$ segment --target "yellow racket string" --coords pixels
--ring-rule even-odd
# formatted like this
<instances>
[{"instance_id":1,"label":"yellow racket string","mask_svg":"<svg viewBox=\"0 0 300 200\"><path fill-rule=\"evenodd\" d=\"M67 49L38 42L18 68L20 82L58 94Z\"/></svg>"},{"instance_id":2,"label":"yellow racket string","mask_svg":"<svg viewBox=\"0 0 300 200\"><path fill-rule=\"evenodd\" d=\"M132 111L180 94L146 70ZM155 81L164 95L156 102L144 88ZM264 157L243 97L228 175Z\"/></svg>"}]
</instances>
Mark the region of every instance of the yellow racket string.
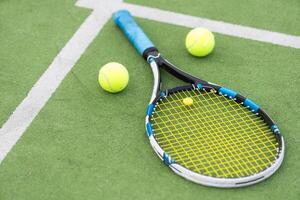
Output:
<instances>
[{"instance_id":1,"label":"yellow racket string","mask_svg":"<svg viewBox=\"0 0 300 200\"><path fill-rule=\"evenodd\" d=\"M278 145L275 136L263 119L242 105L227 97L218 95L213 91L191 90L187 90L170 94L156 105L153 115L150 119L153 125L154 136L161 147L165 151L178 163L191 170L198 173L210 176L224 178L232 178L252 175L261 171L270 166L276 158ZM189 106L183 104L183 99L188 97L193 99L193 105Z\"/></svg>"}]
</instances>

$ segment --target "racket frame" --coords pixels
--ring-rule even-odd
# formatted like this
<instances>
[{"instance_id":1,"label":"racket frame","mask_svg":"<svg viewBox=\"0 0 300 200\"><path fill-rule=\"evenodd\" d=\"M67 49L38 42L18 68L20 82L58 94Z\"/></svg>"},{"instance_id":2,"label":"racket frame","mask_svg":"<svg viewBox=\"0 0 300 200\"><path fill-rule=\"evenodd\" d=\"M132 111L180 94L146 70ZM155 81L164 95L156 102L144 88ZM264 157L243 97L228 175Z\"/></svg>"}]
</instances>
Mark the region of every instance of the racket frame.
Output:
<instances>
[{"instance_id":1,"label":"racket frame","mask_svg":"<svg viewBox=\"0 0 300 200\"><path fill-rule=\"evenodd\" d=\"M236 178L220 178L208 176L194 172L177 163L161 148L154 136L154 133L150 119L152 115L155 105L161 99L168 95L181 90L204 90L208 91L213 90L220 95L224 95L228 98L234 98L229 96L233 91L226 88L230 92L226 94L219 93L222 87L216 84L205 81L180 70L174 65L162 57L156 48L150 48L144 55L144 57L150 65L154 79L153 89L150 101L147 110L145 121L146 132L152 147L159 158L177 174L193 182L204 185L209 186L225 188L242 187L254 184L263 181L273 174L280 166L283 160L285 148L283 138L277 126L274 122L260 107L256 110L251 110L257 106L255 103L239 94L234 95L236 100L239 104L247 100L253 103L252 107L248 106L250 110L263 118L275 135L278 144L278 148L277 150L278 154L271 166L255 174L249 176ZM160 68L165 70L179 79L190 84L164 90L166 91L161 90L162 85L160 75Z\"/></svg>"},{"instance_id":2,"label":"racket frame","mask_svg":"<svg viewBox=\"0 0 300 200\"><path fill-rule=\"evenodd\" d=\"M284 141L277 126L274 122L258 105L234 91L224 87L203 80L195 77L179 69L162 57L152 42L137 24L131 14L126 10L118 10L113 16L114 21L124 33L127 38L135 48L139 54L145 58L151 67L154 79L153 91L151 97L147 110L145 121L146 131L152 147L156 153L164 162L168 166L177 174L193 182L208 186L223 187L240 187L254 184L267 178L275 172L280 166L283 160L285 148ZM222 95L228 98L233 98L238 103L242 104L250 110L263 118L274 134L278 143L277 156L272 165L264 170L250 176L235 178L218 178L196 173L176 163L159 145L154 136L150 119L156 104L161 98L175 92L182 90L212 90L219 95ZM188 85L186 85L162 91L161 86L160 69L164 69L169 73L181 80L188 83Z\"/></svg>"}]
</instances>

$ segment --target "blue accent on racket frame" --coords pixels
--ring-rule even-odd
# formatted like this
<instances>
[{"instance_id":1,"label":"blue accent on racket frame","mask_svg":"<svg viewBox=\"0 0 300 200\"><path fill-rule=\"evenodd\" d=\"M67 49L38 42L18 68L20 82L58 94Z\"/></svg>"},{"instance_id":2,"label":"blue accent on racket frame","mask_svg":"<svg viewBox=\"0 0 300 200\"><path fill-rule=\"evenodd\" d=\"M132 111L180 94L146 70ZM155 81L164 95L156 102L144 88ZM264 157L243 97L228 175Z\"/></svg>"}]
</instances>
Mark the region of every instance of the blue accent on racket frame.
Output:
<instances>
[{"instance_id":1,"label":"blue accent on racket frame","mask_svg":"<svg viewBox=\"0 0 300 200\"><path fill-rule=\"evenodd\" d=\"M237 94L238 93L234 91L224 87L222 87L219 89L219 93L226 95L230 98L235 98Z\"/></svg>"},{"instance_id":2,"label":"blue accent on racket frame","mask_svg":"<svg viewBox=\"0 0 300 200\"><path fill-rule=\"evenodd\" d=\"M172 159L171 158L166 152L164 152L163 157L164 162L168 167L171 163L172 164L176 162Z\"/></svg>"},{"instance_id":3,"label":"blue accent on racket frame","mask_svg":"<svg viewBox=\"0 0 300 200\"><path fill-rule=\"evenodd\" d=\"M121 10L113 14L113 19L116 24L122 29L126 36L136 49L139 53L141 55L143 55L143 52L147 49L154 46L153 44L143 31L137 24L130 13L126 10Z\"/></svg>"},{"instance_id":4,"label":"blue accent on racket frame","mask_svg":"<svg viewBox=\"0 0 300 200\"><path fill-rule=\"evenodd\" d=\"M149 121L146 125L146 128L148 137L149 137L153 134L152 125Z\"/></svg>"},{"instance_id":5,"label":"blue accent on racket frame","mask_svg":"<svg viewBox=\"0 0 300 200\"><path fill-rule=\"evenodd\" d=\"M166 97L166 93L162 91L161 93L160 91L160 96L162 97Z\"/></svg>"},{"instance_id":6,"label":"blue accent on racket frame","mask_svg":"<svg viewBox=\"0 0 300 200\"><path fill-rule=\"evenodd\" d=\"M258 112L258 111L260 107L252 101L250 99L246 99L244 102L244 104L247 108L249 105L249 109L254 112Z\"/></svg>"},{"instance_id":7,"label":"blue accent on racket frame","mask_svg":"<svg viewBox=\"0 0 300 200\"><path fill-rule=\"evenodd\" d=\"M151 116L154 108L154 105L153 104L149 104L147 108L147 110L146 114L149 116Z\"/></svg>"},{"instance_id":8,"label":"blue accent on racket frame","mask_svg":"<svg viewBox=\"0 0 300 200\"><path fill-rule=\"evenodd\" d=\"M147 61L149 64L154 61L156 60L153 58L149 58Z\"/></svg>"},{"instance_id":9,"label":"blue accent on racket frame","mask_svg":"<svg viewBox=\"0 0 300 200\"><path fill-rule=\"evenodd\" d=\"M203 89L203 85L200 83L198 83L197 86L198 89Z\"/></svg>"},{"instance_id":10,"label":"blue accent on racket frame","mask_svg":"<svg viewBox=\"0 0 300 200\"><path fill-rule=\"evenodd\" d=\"M274 123L271 127L272 132L275 133L279 133L280 132L278 126L275 124Z\"/></svg>"}]
</instances>

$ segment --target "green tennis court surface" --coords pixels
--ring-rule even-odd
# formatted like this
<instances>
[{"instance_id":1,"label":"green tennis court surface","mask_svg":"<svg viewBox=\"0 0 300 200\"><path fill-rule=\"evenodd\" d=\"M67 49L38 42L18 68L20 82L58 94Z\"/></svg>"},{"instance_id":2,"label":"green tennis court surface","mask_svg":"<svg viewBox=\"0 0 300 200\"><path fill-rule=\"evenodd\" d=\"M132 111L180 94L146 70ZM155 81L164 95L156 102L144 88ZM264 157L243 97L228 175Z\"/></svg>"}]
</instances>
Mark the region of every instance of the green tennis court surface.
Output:
<instances>
[{"instance_id":1,"label":"green tennis court surface","mask_svg":"<svg viewBox=\"0 0 300 200\"><path fill-rule=\"evenodd\" d=\"M270 114L278 124L286 142L286 154L283 164L275 174L264 182L241 189L219 189L206 187L189 182L176 175L158 159L150 146L144 129L144 116L152 88L152 74L150 69L110 19L102 30L92 42L23 135L1 163L0 168L0 199L166 199L295 199L299 196L300 174L300 162L298 156L300 152L299 117L300 81L300 53L298 49L224 35L216 33L216 48L210 56L201 59L190 56L184 48L184 38L190 29L182 27L139 18L138 21L153 41L169 60L192 74L233 89L254 100ZM0 127L4 124L18 105L22 101L38 79L48 67L56 56L91 12L86 9L75 7L73 1L13 1L0 1L0 113ZM166 1L154 6L182 13L296 35L300 35L299 26L299 3L295 1L275 3L266 0L261 7L258 1L252 2L248 7L256 10L256 16L241 12L239 1L231 1L234 12L214 13L211 6L205 13L203 7L211 5L202 0L190 10L193 0L186 6L179 1L170 5ZM123 92L115 95L107 93L100 89L97 80L98 71L101 66L110 61L119 62L126 66L130 75L129 85ZM263 11L268 1L272 10L277 6L281 8L282 18L278 17L273 12L267 13ZM212 5L230 9L225 2L220 1ZM177 81L163 75L163 78L171 85ZM281 24L284 19L289 20L292 24ZM258 20L265 17L269 20Z\"/></svg>"},{"instance_id":2,"label":"green tennis court surface","mask_svg":"<svg viewBox=\"0 0 300 200\"><path fill-rule=\"evenodd\" d=\"M150 0L126 0L126 2L134 3L151 7L155 7L187 14L195 16L206 17L212 19L238 24L246 25L258 28L298 35L300 34L300 29L299 25L300 17L300 2L297 0L280 1L282 0L254 0L250 1L244 0L236 1L238 0L230 0L224 1L220 0L208 1L189 0L181 1L172 1Z\"/></svg>"}]
</instances>

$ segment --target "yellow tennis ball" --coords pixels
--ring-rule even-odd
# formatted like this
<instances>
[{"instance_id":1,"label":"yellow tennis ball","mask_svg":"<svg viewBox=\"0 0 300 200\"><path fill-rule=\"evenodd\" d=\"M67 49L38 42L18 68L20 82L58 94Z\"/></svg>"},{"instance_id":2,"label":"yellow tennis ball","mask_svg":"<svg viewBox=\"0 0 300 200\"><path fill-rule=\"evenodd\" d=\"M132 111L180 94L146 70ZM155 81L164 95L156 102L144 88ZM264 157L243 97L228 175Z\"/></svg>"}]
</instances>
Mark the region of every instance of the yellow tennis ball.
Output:
<instances>
[{"instance_id":1,"label":"yellow tennis ball","mask_svg":"<svg viewBox=\"0 0 300 200\"><path fill-rule=\"evenodd\" d=\"M129 75L127 70L122 64L115 62L111 62L106 64L99 70L98 80L100 85L104 90L112 93L116 93L122 91L128 84L129 79Z\"/></svg>"},{"instance_id":2,"label":"yellow tennis ball","mask_svg":"<svg viewBox=\"0 0 300 200\"><path fill-rule=\"evenodd\" d=\"M214 36L212 32L205 28L196 28L192 30L187 34L185 42L185 45L189 53L195 56L202 57L207 55L212 52L213 48L214 48L215 44Z\"/></svg>"},{"instance_id":3,"label":"yellow tennis ball","mask_svg":"<svg viewBox=\"0 0 300 200\"><path fill-rule=\"evenodd\" d=\"M191 106L193 103L193 99L189 97L183 99L183 104L189 106Z\"/></svg>"}]
</instances>

